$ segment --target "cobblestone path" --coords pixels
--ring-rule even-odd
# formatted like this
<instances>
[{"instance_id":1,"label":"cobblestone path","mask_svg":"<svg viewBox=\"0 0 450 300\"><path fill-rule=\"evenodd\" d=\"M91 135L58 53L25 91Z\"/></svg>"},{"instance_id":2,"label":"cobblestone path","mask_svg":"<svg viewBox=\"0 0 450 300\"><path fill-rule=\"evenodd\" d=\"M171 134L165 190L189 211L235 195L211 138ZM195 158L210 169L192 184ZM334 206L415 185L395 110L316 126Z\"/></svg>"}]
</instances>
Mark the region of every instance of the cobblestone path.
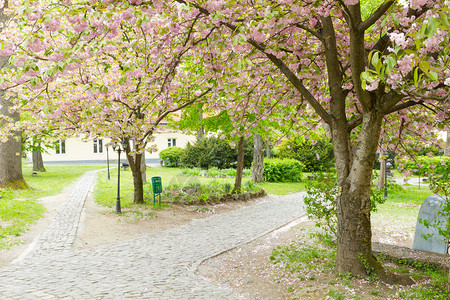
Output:
<instances>
[{"instance_id":1,"label":"cobblestone path","mask_svg":"<svg viewBox=\"0 0 450 300\"><path fill-rule=\"evenodd\" d=\"M42 237L38 239L33 248L22 260L0 269L0 299L170 299L236 299L234 295L194 275L195 270L200 262L210 257L256 238L304 215L302 208L302 194L296 194L280 197L269 197L268 201L223 214L215 215L205 219L195 220L185 225L138 238L79 251L72 249L81 210L84 202L82 194L88 191L94 180L95 174L88 173L83 176L66 203L57 214L56 219ZM65 209L77 211L78 216L66 215ZM72 224L68 224L60 219L71 220Z\"/></svg>"}]
</instances>

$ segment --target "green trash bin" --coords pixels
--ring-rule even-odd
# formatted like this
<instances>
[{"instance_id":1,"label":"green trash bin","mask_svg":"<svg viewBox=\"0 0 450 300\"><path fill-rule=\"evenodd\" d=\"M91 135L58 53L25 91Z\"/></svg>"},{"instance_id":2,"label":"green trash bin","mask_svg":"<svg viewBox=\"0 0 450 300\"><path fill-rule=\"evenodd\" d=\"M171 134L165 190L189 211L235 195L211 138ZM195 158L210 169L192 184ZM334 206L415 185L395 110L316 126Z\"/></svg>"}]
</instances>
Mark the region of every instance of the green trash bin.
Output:
<instances>
[{"instance_id":1,"label":"green trash bin","mask_svg":"<svg viewBox=\"0 0 450 300\"><path fill-rule=\"evenodd\" d=\"M157 176L151 178L152 182L152 187L154 198L154 204L155 206L156 198L156 194L158 194L159 198L159 204L161 204L162 183L161 177Z\"/></svg>"}]
</instances>

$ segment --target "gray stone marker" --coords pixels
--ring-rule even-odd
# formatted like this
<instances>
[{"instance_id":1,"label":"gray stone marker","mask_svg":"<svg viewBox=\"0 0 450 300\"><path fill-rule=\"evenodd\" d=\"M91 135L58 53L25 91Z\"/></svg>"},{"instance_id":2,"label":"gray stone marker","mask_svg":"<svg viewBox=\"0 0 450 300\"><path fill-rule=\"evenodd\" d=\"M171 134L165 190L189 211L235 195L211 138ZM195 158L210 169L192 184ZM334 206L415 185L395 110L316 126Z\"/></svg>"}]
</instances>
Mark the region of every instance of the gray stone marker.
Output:
<instances>
[{"instance_id":1,"label":"gray stone marker","mask_svg":"<svg viewBox=\"0 0 450 300\"><path fill-rule=\"evenodd\" d=\"M447 254L448 248L448 240L439 235L438 229L431 226L428 228L419 222L419 219L425 220L432 224L437 220L441 222L440 227L444 229L447 223L447 219L438 213L441 209L441 204L445 201L445 197L437 195L431 195L425 199L419 211L414 240L413 245L413 249L443 254ZM430 234L432 235L425 240L422 235L428 236Z\"/></svg>"}]
</instances>

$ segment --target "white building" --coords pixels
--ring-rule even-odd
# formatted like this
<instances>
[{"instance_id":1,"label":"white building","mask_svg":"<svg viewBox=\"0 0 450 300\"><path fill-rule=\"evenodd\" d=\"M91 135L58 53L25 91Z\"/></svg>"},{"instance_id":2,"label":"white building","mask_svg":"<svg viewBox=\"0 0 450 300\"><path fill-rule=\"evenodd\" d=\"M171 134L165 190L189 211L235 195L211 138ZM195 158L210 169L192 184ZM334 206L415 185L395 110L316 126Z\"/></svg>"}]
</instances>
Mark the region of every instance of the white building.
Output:
<instances>
[{"instance_id":1,"label":"white building","mask_svg":"<svg viewBox=\"0 0 450 300\"><path fill-rule=\"evenodd\" d=\"M113 151L112 146L106 147L110 139L97 139L88 141L84 141L79 138L69 138L64 140L59 141L59 145L54 149L47 149L47 153L42 153L44 163L102 163L106 162L109 155L109 160L117 160L117 152ZM158 151L151 153L146 152L145 155L147 163L159 163L159 152L173 146L184 148L188 142L195 143L196 137L195 135L189 135L178 132L165 132L161 133L155 134L155 141L151 143L151 145L156 144ZM122 162L126 160L122 155L121 160Z\"/></svg>"}]
</instances>

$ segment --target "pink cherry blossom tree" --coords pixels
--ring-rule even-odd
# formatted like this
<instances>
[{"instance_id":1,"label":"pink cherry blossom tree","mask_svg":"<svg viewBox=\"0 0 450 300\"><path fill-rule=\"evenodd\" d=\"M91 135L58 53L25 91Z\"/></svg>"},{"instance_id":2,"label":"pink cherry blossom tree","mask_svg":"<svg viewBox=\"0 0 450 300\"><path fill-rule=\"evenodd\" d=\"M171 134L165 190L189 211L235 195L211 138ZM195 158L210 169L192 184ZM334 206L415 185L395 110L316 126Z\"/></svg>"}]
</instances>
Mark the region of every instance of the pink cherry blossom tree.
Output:
<instances>
[{"instance_id":1,"label":"pink cherry blossom tree","mask_svg":"<svg viewBox=\"0 0 450 300\"><path fill-rule=\"evenodd\" d=\"M240 1L236 2L220 1L187 2L178 1L209 17L211 26L220 26L223 30L214 31L216 40L228 45L233 51L246 54L262 55L277 68L276 74L283 74L288 82L298 105L298 110L309 117L308 106L330 128L333 141L340 192L338 200L338 227L336 272L363 275L373 272L385 280L390 281L394 278L386 273L373 255L371 245L370 200L370 186L373 165L382 130L396 130L402 134L408 124L415 124L415 128L409 128L409 132L431 127L445 120L449 107L448 26L443 23L439 26L432 20L440 17L448 20L448 1L412 1L408 4L389 0L383 2L363 19L360 1L297 1L291 0L270 2ZM427 33L422 36L419 44L413 37L420 28ZM407 122L407 118L413 118L415 122Z\"/></svg>"},{"instance_id":2,"label":"pink cherry blossom tree","mask_svg":"<svg viewBox=\"0 0 450 300\"><path fill-rule=\"evenodd\" d=\"M4 51L14 55L10 61L18 68L14 71L4 70L4 85L10 93L18 93L14 109L19 112L31 112L45 122L58 128L54 135L81 135L84 139L104 137L126 145L125 151L134 178L134 203L143 203L143 190L141 158L145 150L155 151L151 144L160 124L169 119L171 114L198 101L203 101L214 85L214 79L207 74L202 57L192 50L195 45L203 42L209 31L193 29L198 14L186 13L181 20L176 14L168 15L161 9L155 14L156 7L148 8L130 3L111 3L89 2L71 5L69 0L43 7L35 6L25 9L23 15L10 24L10 30L4 37ZM22 128L37 129L32 122L22 121ZM16 23L23 27L19 34L14 28Z\"/></svg>"},{"instance_id":3,"label":"pink cherry blossom tree","mask_svg":"<svg viewBox=\"0 0 450 300\"><path fill-rule=\"evenodd\" d=\"M28 87L19 94L27 100L15 103L19 111L26 107L59 120L76 111L81 118L69 118L65 130L84 132L120 133L116 140L137 138L137 144L145 144L162 118L198 99L217 86L231 94L239 92L244 77L235 77L235 71L245 66L257 65L249 78L271 78L277 83L270 86L271 93L277 95L286 94L286 101L281 105L294 107L302 124L318 126L321 121L329 126L333 142L340 193L337 202L338 223L336 272L363 275L374 272L386 281L392 280L372 254L370 211L370 185L374 160L379 149L381 132L398 130L399 137L407 128L410 134L445 122L449 108L448 1L382 1L365 15L361 14L361 3L357 0L345 0L215 1L131 1L79 2L75 5L66 0L57 4L39 5L26 1L17 4L18 22L11 25L10 35L3 39L0 55L17 54L12 61L22 72L8 73L11 79L2 83L8 88L15 84ZM238 117L235 128L246 129L245 112L259 97L229 97L239 102L229 103ZM189 58L192 68L183 68L184 58ZM146 96L152 104L137 105ZM120 131L124 124L137 124L124 131ZM224 105L210 97L211 104ZM142 110L152 106L151 114ZM139 151L129 154L137 156Z\"/></svg>"}]
</instances>

